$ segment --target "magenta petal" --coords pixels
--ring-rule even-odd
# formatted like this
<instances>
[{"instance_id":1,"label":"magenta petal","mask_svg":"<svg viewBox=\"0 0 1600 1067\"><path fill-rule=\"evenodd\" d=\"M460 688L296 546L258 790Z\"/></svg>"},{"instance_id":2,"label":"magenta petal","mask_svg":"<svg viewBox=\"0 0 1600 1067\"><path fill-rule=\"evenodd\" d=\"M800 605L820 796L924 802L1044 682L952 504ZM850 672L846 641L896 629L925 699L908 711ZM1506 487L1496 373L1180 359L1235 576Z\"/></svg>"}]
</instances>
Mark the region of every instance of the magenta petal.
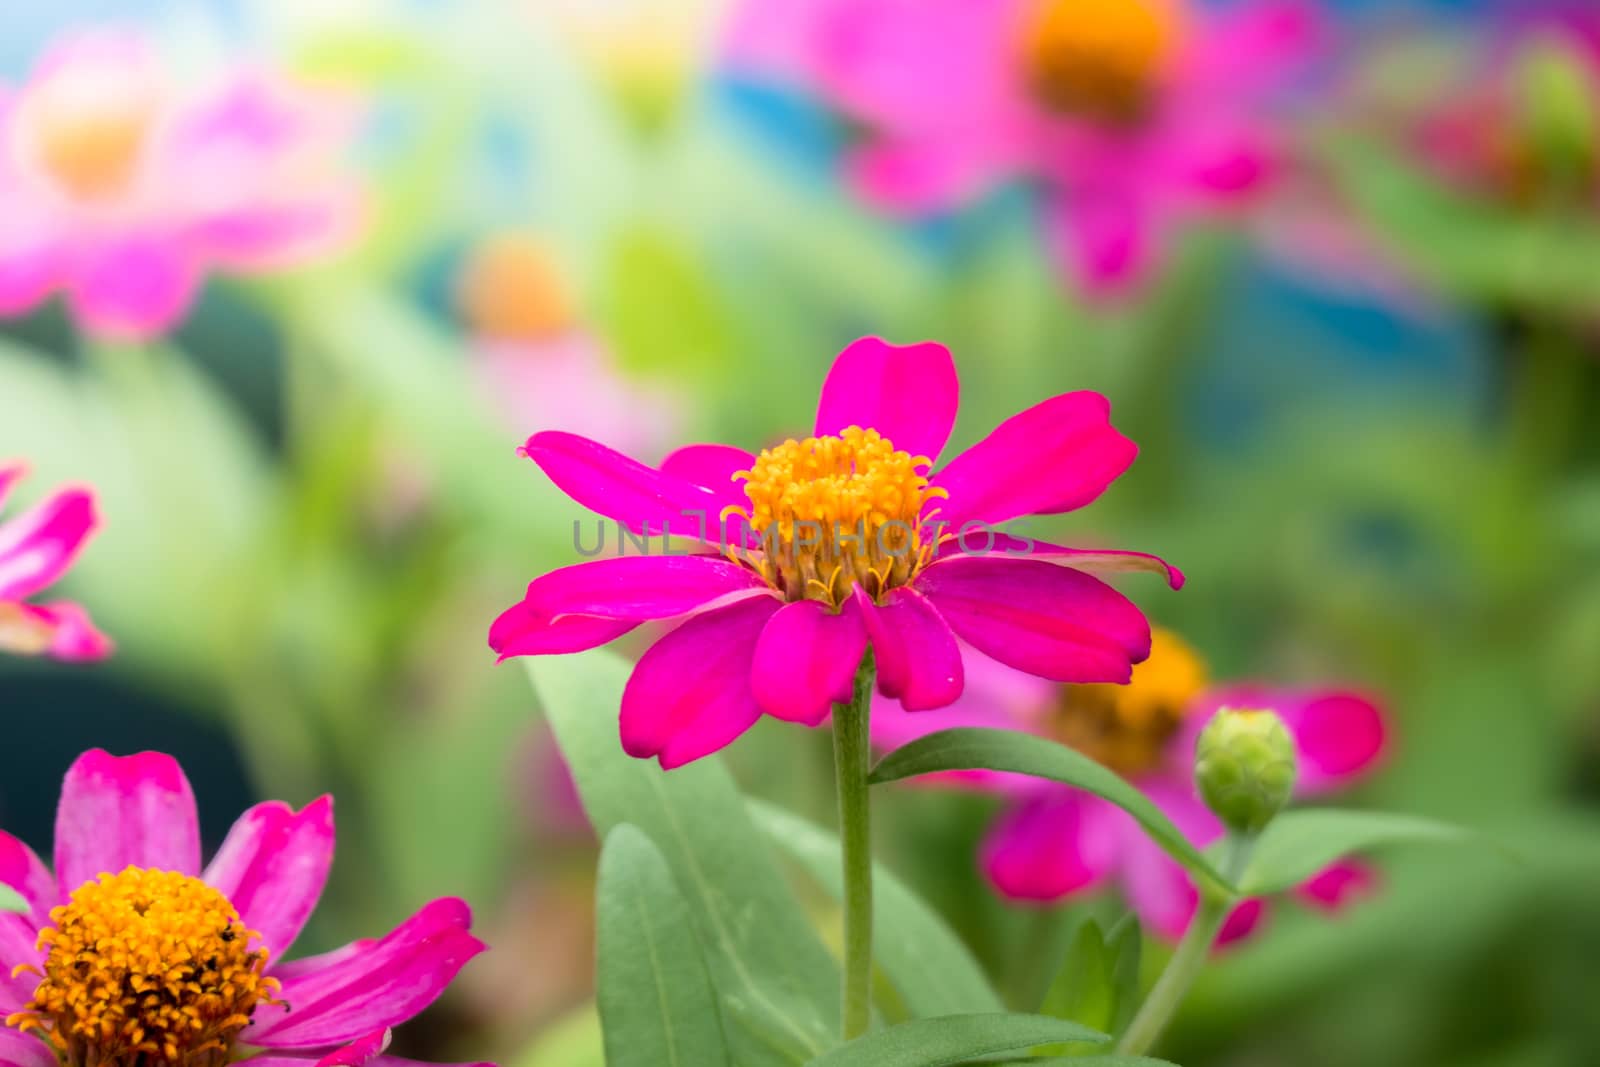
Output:
<instances>
[{"instance_id":1,"label":"magenta petal","mask_svg":"<svg viewBox=\"0 0 1600 1067\"><path fill-rule=\"evenodd\" d=\"M701 609L718 600L766 591L769 587L756 572L722 557L708 556L627 556L573 565L545 574L530 584L525 598L537 611L557 621L569 615L635 620L671 618Z\"/></svg>"},{"instance_id":2,"label":"magenta petal","mask_svg":"<svg viewBox=\"0 0 1600 1067\"><path fill-rule=\"evenodd\" d=\"M78 320L89 334L113 340L142 341L157 336L177 323L192 304L200 283L198 268L178 241L168 236L151 235L126 237L87 253L75 267L68 289L68 300Z\"/></svg>"},{"instance_id":3,"label":"magenta petal","mask_svg":"<svg viewBox=\"0 0 1600 1067\"><path fill-rule=\"evenodd\" d=\"M899 450L934 461L946 443L954 424L959 400L959 382L952 358L945 346L931 342L902 346L892 345L874 336L855 341L838 355L823 385L815 426L816 435L834 435L851 426L876 430Z\"/></svg>"},{"instance_id":4,"label":"magenta petal","mask_svg":"<svg viewBox=\"0 0 1600 1067\"><path fill-rule=\"evenodd\" d=\"M240 1035L244 1042L268 1048L317 1048L352 1042L416 1016L442 993L462 966L486 947L470 933L471 911L460 899L437 899L380 940L359 942L326 955L297 961L289 967L268 968L282 983L281 998L291 1006L286 1013L266 1007L257 1011L254 1022Z\"/></svg>"},{"instance_id":5,"label":"magenta petal","mask_svg":"<svg viewBox=\"0 0 1600 1067\"><path fill-rule=\"evenodd\" d=\"M624 751L637 758L658 757L663 767L673 768L716 751L733 741L758 720L760 711L751 688L751 674L756 645L763 628L780 606L775 598L757 597L693 617L655 643L644 653L625 686L620 709L620 731Z\"/></svg>"},{"instance_id":6,"label":"magenta petal","mask_svg":"<svg viewBox=\"0 0 1600 1067\"><path fill-rule=\"evenodd\" d=\"M1139 609L1114 589L1088 574L1041 560L998 557L956 556L932 564L917 577L915 586L933 603L958 635L980 651L1018 670L1063 682L1128 682L1133 664L1148 657L1150 646L1150 626Z\"/></svg>"},{"instance_id":7,"label":"magenta petal","mask_svg":"<svg viewBox=\"0 0 1600 1067\"><path fill-rule=\"evenodd\" d=\"M0 912L0 1024L4 1016L22 1010L33 995L38 985L37 972L16 970L21 967L28 966L37 970L42 968L46 953L38 949L39 925L29 916Z\"/></svg>"},{"instance_id":8,"label":"magenta petal","mask_svg":"<svg viewBox=\"0 0 1600 1067\"><path fill-rule=\"evenodd\" d=\"M57 493L22 515L0 525L0 599L21 599L32 595L54 583L66 572L98 525L94 495L87 489L69 489Z\"/></svg>"},{"instance_id":9,"label":"magenta petal","mask_svg":"<svg viewBox=\"0 0 1600 1067\"><path fill-rule=\"evenodd\" d=\"M664 473L706 488L719 496L726 505L744 505L747 499L742 486L734 477L735 473L751 470L757 458L750 452L732 446L717 444L693 444L676 449L664 458L659 469Z\"/></svg>"},{"instance_id":10,"label":"magenta petal","mask_svg":"<svg viewBox=\"0 0 1600 1067\"><path fill-rule=\"evenodd\" d=\"M1021 800L1002 815L986 837L980 858L984 872L1000 893L1014 900L1053 902L1102 884L1114 868L1119 854L1120 829L1114 809L1097 798L1071 788L1047 788Z\"/></svg>"},{"instance_id":11,"label":"magenta petal","mask_svg":"<svg viewBox=\"0 0 1600 1067\"><path fill-rule=\"evenodd\" d=\"M332 798L323 796L298 812L279 800L260 803L240 816L204 873L203 880L226 895L247 927L258 932L272 959L281 958L290 948L320 899L335 852Z\"/></svg>"},{"instance_id":12,"label":"magenta petal","mask_svg":"<svg viewBox=\"0 0 1600 1067\"><path fill-rule=\"evenodd\" d=\"M714 542L718 540L724 497L687 479L649 467L587 438L561 431L546 431L530 436L523 450L568 497L598 514L615 520L636 533L660 534L664 530L679 536Z\"/></svg>"},{"instance_id":13,"label":"magenta petal","mask_svg":"<svg viewBox=\"0 0 1600 1067\"><path fill-rule=\"evenodd\" d=\"M362 1067L386 1051L392 1040L392 1030L386 1027L360 1038L344 1047L329 1053L316 1061L315 1067Z\"/></svg>"},{"instance_id":14,"label":"magenta petal","mask_svg":"<svg viewBox=\"0 0 1600 1067\"><path fill-rule=\"evenodd\" d=\"M1044 230L1053 259L1090 294L1104 298L1125 294L1148 274L1155 255L1154 240L1157 220L1150 217L1152 208L1136 190L1127 187L1087 186L1075 190L1071 198L1059 197L1046 208Z\"/></svg>"},{"instance_id":15,"label":"magenta petal","mask_svg":"<svg viewBox=\"0 0 1600 1067\"><path fill-rule=\"evenodd\" d=\"M1129 819L1124 818L1122 875L1129 902L1148 931L1165 940L1176 940L1182 936L1198 907L1198 893L1182 866L1149 838ZM1190 790L1163 780L1140 782L1144 791L1197 848L1205 848L1223 836L1222 825Z\"/></svg>"},{"instance_id":16,"label":"magenta petal","mask_svg":"<svg viewBox=\"0 0 1600 1067\"><path fill-rule=\"evenodd\" d=\"M47 652L54 659L65 662L89 662L105 658L114 651L114 643L95 626L85 610L79 605L69 602L22 605L28 615L40 626L48 641Z\"/></svg>"},{"instance_id":17,"label":"magenta petal","mask_svg":"<svg viewBox=\"0 0 1600 1067\"><path fill-rule=\"evenodd\" d=\"M573 653L604 645L637 627L637 621L568 615L556 620L525 599L513 605L496 618L489 631L488 642L501 661L517 656Z\"/></svg>"},{"instance_id":18,"label":"magenta petal","mask_svg":"<svg viewBox=\"0 0 1600 1067\"><path fill-rule=\"evenodd\" d=\"M956 531L969 521L997 524L1022 515L1059 513L1082 507L1097 498L1134 460L1138 448L1109 424L1109 402L1099 393L1080 391L1051 398L1010 418L935 474L932 483L948 491L949 499L937 502L940 520Z\"/></svg>"},{"instance_id":19,"label":"magenta petal","mask_svg":"<svg viewBox=\"0 0 1600 1067\"><path fill-rule=\"evenodd\" d=\"M1380 879L1375 868L1361 861L1348 859L1336 862L1325 868L1296 888L1295 895L1304 903L1331 913L1338 913L1355 901L1376 891Z\"/></svg>"},{"instance_id":20,"label":"magenta petal","mask_svg":"<svg viewBox=\"0 0 1600 1067\"><path fill-rule=\"evenodd\" d=\"M60 894L56 881L39 857L26 845L10 834L0 831L0 882L14 889L30 907L25 917L36 926L45 923L49 912L58 902ZM14 963L5 965L8 970Z\"/></svg>"},{"instance_id":21,"label":"magenta petal","mask_svg":"<svg viewBox=\"0 0 1600 1067\"><path fill-rule=\"evenodd\" d=\"M103 873L118 873L130 865L194 875L200 873L199 823L192 789L177 762L166 754L149 752L118 758L96 748L81 755L67 771L57 812L54 865L62 895Z\"/></svg>"},{"instance_id":22,"label":"magenta petal","mask_svg":"<svg viewBox=\"0 0 1600 1067\"><path fill-rule=\"evenodd\" d=\"M828 717L832 704L846 702L852 697L853 679L866 646L866 633L854 600L848 601L838 612L816 601L804 600L785 605L769 618L756 644L751 680L754 696L764 712L784 720L815 727Z\"/></svg>"},{"instance_id":23,"label":"magenta petal","mask_svg":"<svg viewBox=\"0 0 1600 1067\"><path fill-rule=\"evenodd\" d=\"M59 1067L59 1062L49 1046L33 1034L0 1026L0 1067Z\"/></svg>"},{"instance_id":24,"label":"magenta petal","mask_svg":"<svg viewBox=\"0 0 1600 1067\"><path fill-rule=\"evenodd\" d=\"M939 559L962 554L982 556L993 555L1033 558L1065 563L1077 569L1098 573L1124 573L1141 572L1157 574L1165 578L1172 589L1181 589L1187 580L1183 572L1160 557L1145 553L1121 550L1072 548L1002 533L980 523L963 529L947 530L936 555Z\"/></svg>"},{"instance_id":25,"label":"magenta petal","mask_svg":"<svg viewBox=\"0 0 1600 1067\"><path fill-rule=\"evenodd\" d=\"M61 247L50 233L30 235L0 234L0 286L0 315L11 317L22 315L40 304L60 283L65 259ZM12 218L0 219L0 225L8 228L18 221ZM12 190L4 189L0 195L12 195Z\"/></svg>"},{"instance_id":26,"label":"magenta petal","mask_svg":"<svg viewBox=\"0 0 1600 1067\"><path fill-rule=\"evenodd\" d=\"M950 627L935 606L913 589L903 587L892 590L878 606L857 586L854 595L875 654L879 691L885 696L899 700L906 711L922 711L946 707L961 697L965 675L960 649Z\"/></svg>"}]
</instances>

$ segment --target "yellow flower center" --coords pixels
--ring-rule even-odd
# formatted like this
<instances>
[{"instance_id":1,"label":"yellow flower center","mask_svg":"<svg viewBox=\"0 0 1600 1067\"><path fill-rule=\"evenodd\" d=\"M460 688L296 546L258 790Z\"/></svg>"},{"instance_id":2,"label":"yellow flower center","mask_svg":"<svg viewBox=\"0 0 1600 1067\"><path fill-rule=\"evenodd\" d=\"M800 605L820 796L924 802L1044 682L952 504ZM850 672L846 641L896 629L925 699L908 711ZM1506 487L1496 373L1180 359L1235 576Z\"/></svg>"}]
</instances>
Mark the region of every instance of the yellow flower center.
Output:
<instances>
[{"instance_id":1,"label":"yellow flower center","mask_svg":"<svg viewBox=\"0 0 1600 1067\"><path fill-rule=\"evenodd\" d=\"M858 582L875 600L890 589L906 584L932 556L933 545L922 540L923 505L946 492L928 485L929 459L898 450L876 431L853 426L833 435L789 441L761 452L752 468L734 476L744 480L749 509L731 508L723 515L740 514L763 540L754 562L770 585L791 601L811 599L839 606Z\"/></svg>"},{"instance_id":2,"label":"yellow flower center","mask_svg":"<svg viewBox=\"0 0 1600 1067\"><path fill-rule=\"evenodd\" d=\"M487 239L474 250L461 276L457 296L462 315L475 332L495 339L537 340L561 333L572 325L576 315L566 285L549 252L537 242L520 236L509 235Z\"/></svg>"},{"instance_id":3,"label":"yellow flower center","mask_svg":"<svg viewBox=\"0 0 1600 1067\"><path fill-rule=\"evenodd\" d=\"M36 1033L52 1046L65 1067L217 1067L228 1062L233 1043L260 1003L274 1003L278 982L263 975L269 953L249 943L260 936L245 927L227 898L198 879L173 872L128 867L117 875L106 873L74 890L67 903L50 911L52 925L41 932L37 945L48 953L40 980L25 1009L6 1018L7 1025ZM32 965L22 965L16 971L39 973Z\"/></svg>"},{"instance_id":4,"label":"yellow flower center","mask_svg":"<svg viewBox=\"0 0 1600 1067\"><path fill-rule=\"evenodd\" d=\"M1206 667L1196 652L1172 632L1157 628L1152 631L1151 656L1135 667L1129 685L1098 684L1066 686L1050 730L1055 737L1121 774L1132 775L1151 770L1162 762L1165 750L1193 702L1207 683Z\"/></svg>"},{"instance_id":5,"label":"yellow flower center","mask_svg":"<svg viewBox=\"0 0 1600 1067\"><path fill-rule=\"evenodd\" d=\"M1177 17L1168 0L1040 0L1024 25L1022 59L1026 82L1038 100L1049 110L1115 125L1129 124L1143 116L1152 102L1178 39Z\"/></svg>"},{"instance_id":6,"label":"yellow flower center","mask_svg":"<svg viewBox=\"0 0 1600 1067\"><path fill-rule=\"evenodd\" d=\"M119 193L129 185L137 171L156 121L156 97L152 86L138 73L114 68L99 70L82 61L54 72L27 94L21 104L18 124L36 166L66 194L80 200L101 200Z\"/></svg>"}]
</instances>

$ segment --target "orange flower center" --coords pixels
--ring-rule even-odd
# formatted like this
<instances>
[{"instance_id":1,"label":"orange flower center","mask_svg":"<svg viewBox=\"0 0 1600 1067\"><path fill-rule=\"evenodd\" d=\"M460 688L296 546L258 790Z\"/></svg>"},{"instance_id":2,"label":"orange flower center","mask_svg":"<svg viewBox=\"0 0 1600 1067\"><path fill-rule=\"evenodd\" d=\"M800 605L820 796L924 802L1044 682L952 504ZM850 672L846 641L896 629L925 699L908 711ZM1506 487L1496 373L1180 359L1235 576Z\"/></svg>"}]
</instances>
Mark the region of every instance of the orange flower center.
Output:
<instances>
[{"instance_id":1,"label":"orange flower center","mask_svg":"<svg viewBox=\"0 0 1600 1067\"><path fill-rule=\"evenodd\" d=\"M573 324L575 313L567 288L553 259L541 244L521 236L501 236L484 241L475 249L463 271L457 295L461 313L475 332L491 338L514 340L539 340L561 333Z\"/></svg>"},{"instance_id":2,"label":"orange flower center","mask_svg":"<svg viewBox=\"0 0 1600 1067\"><path fill-rule=\"evenodd\" d=\"M93 69L84 62L67 67L49 76L26 95L19 114L34 160L44 175L68 195L80 200L101 200L125 190L137 172L156 120L156 103L153 89L142 76L130 71Z\"/></svg>"},{"instance_id":3,"label":"orange flower center","mask_svg":"<svg viewBox=\"0 0 1600 1067\"><path fill-rule=\"evenodd\" d=\"M17 604L0 603L0 650L21 655L38 655L48 650L51 644L51 628Z\"/></svg>"},{"instance_id":4,"label":"orange flower center","mask_svg":"<svg viewBox=\"0 0 1600 1067\"><path fill-rule=\"evenodd\" d=\"M1179 30L1177 16L1168 0L1040 0L1024 25L1022 56L1024 75L1033 94L1048 110L1120 126L1139 120L1151 105L1163 73L1175 49Z\"/></svg>"},{"instance_id":5,"label":"orange flower center","mask_svg":"<svg viewBox=\"0 0 1600 1067\"><path fill-rule=\"evenodd\" d=\"M228 1062L234 1041L260 1003L276 1003L277 980L262 976L269 953L249 943L260 936L245 927L227 898L198 879L173 872L128 867L117 875L106 873L74 890L67 903L50 911L52 925L41 932L37 945L48 953L39 983L25 1009L6 1018L7 1025L36 1033L51 1045L65 1067L217 1067ZM23 964L18 973L39 969Z\"/></svg>"},{"instance_id":6,"label":"orange flower center","mask_svg":"<svg viewBox=\"0 0 1600 1067\"><path fill-rule=\"evenodd\" d=\"M922 508L931 499L943 497L945 491L928 486L929 459L898 450L875 430L851 426L837 435L791 440L762 452L751 469L734 476L744 480L749 509L730 508L726 514L741 515L762 539L762 548L753 561L771 586L791 601L809 599L839 606L858 582L874 598L909 581L932 556L933 546L922 539Z\"/></svg>"},{"instance_id":7,"label":"orange flower center","mask_svg":"<svg viewBox=\"0 0 1600 1067\"><path fill-rule=\"evenodd\" d=\"M1065 686L1050 731L1059 740L1125 776L1150 771L1162 762L1165 751L1193 702L1207 683L1206 667L1196 652L1173 633L1156 627L1152 633L1151 656L1136 667L1128 685L1098 684Z\"/></svg>"}]
</instances>

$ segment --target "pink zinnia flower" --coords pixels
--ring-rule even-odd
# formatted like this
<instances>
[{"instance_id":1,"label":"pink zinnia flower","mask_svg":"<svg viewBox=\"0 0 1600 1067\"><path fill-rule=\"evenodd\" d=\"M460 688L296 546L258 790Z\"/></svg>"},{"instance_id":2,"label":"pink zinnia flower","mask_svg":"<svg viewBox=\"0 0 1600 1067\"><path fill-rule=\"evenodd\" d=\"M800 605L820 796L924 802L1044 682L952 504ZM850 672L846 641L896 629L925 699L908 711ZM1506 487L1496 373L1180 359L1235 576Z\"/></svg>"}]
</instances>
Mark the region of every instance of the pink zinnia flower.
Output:
<instances>
[{"instance_id":1,"label":"pink zinnia flower","mask_svg":"<svg viewBox=\"0 0 1600 1067\"><path fill-rule=\"evenodd\" d=\"M63 577L98 526L94 494L86 488L64 488L19 517L0 523L0 651L27 654L46 654L61 660L92 660L105 657L113 650L112 642L95 628L82 606L69 602L32 603L28 600ZM21 464L0 465L0 506L26 469Z\"/></svg>"},{"instance_id":2,"label":"pink zinnia flower","mask_svg":"<svg viewBox=\"0 0 1600 1067\"><path fill-rule=\"evenodd\" d=\"M1132 602L1081 568L1154 570L1180 586L1182 576L1155 557L1135 553L1070 549L1006 537L993 526L1024 515L1068 512L1092 502L1132 463L1137 447L1110 425L1108 401L1093 391L1058 395L1007 420L981 442L934 470L956 418L959 382L949 351L934 342L901 347L868 337L842 351L824 382L813 437L768 448L759 455L725 445L688 445L653 469L574 433L544 432L529 438L525 451L570 498L636 532L662 531L716 545L720 552L601 559L548 573L492 625L488 642L501 657L576 652L608 642L648 620L683 620L643 655L621 697L621 735L626 752L674 767L714 752L737 738L764 714L816 727L847 697L867 645L875 652L879 691L912 712L945 707L963 692L963 665L956 638L1013 667L1060 681L1125 681L1149 648L1149 625Z\"/></svg>"},{"instance_id":3,"label":"pink zinnia flower","mask_svg":"<svg viewBox=\"0 0 1600 1067\"><path fill-rule=\"evenodd\" d=\"M1018 729L1069 744L1136 783L1199 848L1219 840L1225 829L1199 798L1193 779L1195 740L1208 719L1222 707L1272 708L1281 715L1296 742L1300 767L1297 792L1308 797L1344 787L1369 772L1386 748L1386 719L1374 701L1340 690L1290 689L1248 685L1211 686L1200 657L1175 634L1156 628L1149 659L1135 669L1129 686L1052 685L1003 668L974 669L962 699L936 722L904 714L880 701L870 722L875 743L889 749L951 725ZM946 781L1004 794L1010 802L983 845L981 861L987 877L1002 894L1017 901L1051 903L1119 881L1146 928L1168 939L1183 935L1199 899L1183 868L1156 845L1131 818L1110 803L1072 787L999 772L962 772L945 776ZM1309 902L1334 909L1373 883L1370 870L1342 861L1305 883L1299 894ZM1265 902L1253 900L1239 904L1222 933L1225 940L1243 936L1261 919Z\"/></svg>"},{"instance_id":4,"label":"pink zinnia flower","mask_svg":"<svg viewBox=\"0 0 1600 1067\"><path fill-rule=\"evenodd\" d=\"M24 313L54 292L62 292L81 328L96 336L121 340L147 339L174 325L188 310L207 271L259 271L300 263L335 246L352 231L357 201L352 183L332 170L331 157L345 126L338 109L263 73L240 69L202 90L179 86L144 41L131 33L98 32L69 38L45 56L26 83L14 91L0 84L0 315Z\"/></svg>"},{"instance_id":5,"label":"pink zinnia flower","mask_svg":"<svg viewBox=\"0 0 1600 1067\"><path fill-rule=\"evenodd\" d=\"M730 33L730 63L758 74L792 78L813 88L862 130L844 165L851 183L870 201L890 211L915 215L959 206L1008 179L1039 183L1045 238L1056 258L1089 289L1103 292L1136 283L1153 264L1165 229L1195 210L1236 205L1260 188L1282 156L1279 134L1263 106L1263 98L1298 72L1314 51L1318 34L1312 7L1299 0L1251 0L1222 12L1175 0L746 0Z\"/></svg>"},{"instance_id":6,"label":"pink zinnia flower","mask_svg":"<svg viewBox=\"0 0 1600 1067\"><path fill-rule=\"evenodd\" d=\"M382 1055L392 1026L412 1018L435 1000L465 963L485 948L469 931L470 911L460 899L436 899L384 937L289 962L282 960L316 906L331 866L334 843L332 800L325 796L297 812L279 801L261 803L240 816L210 864L202 868L196 805L189 783L175 759L156 752L118 758L96 749L80 756L66 774L58 809L53 874L28 847L0 832L0 880L20 893L29 910L0 918L0 1061L20 1067L67 1065L214 1067L245 1058L261 1067L311 1067L321 1065L408 1067L412 1062Z\"/></svg>"}]
</instances>

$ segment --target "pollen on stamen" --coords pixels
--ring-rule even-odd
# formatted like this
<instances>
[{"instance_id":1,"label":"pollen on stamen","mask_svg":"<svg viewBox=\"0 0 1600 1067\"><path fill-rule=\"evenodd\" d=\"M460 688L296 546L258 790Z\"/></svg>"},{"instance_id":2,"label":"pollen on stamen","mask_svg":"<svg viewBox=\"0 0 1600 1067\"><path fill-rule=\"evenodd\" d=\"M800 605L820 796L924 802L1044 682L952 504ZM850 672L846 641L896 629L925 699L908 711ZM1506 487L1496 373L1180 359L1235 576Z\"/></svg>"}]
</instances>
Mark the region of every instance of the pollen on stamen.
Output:
<instances>
[{"instance_id":1,"label":"pollen on stamen","mask_svg":"<svg viewBox=\"0 0 1600 1067\"><path fill-rule=\"evenodd\" d=\"M25 1009L6 1017L5 1025L36 1034L52 1046L64 1067L159 1065L166 1067L221 1067L229 1061L235 1039L261 1003L277 1004L278 981L264 975L269 952L252 944L260 935L246 928L224 895L197 879L177 873L130 867L115 875L106 873L74 890L68 902L50 911L51 926L41 931L37 948L48 953L42 970L24 964L12 976L31 971L41 978Z\"/></svg>"},{"instance_id":2,"label":"pollen on stamen","mask_svg":"<svg viewBox=\"0 0 1600 1067\"><path fill-rule=\"evenodd\" d=\"M857 584L875 598L908 582L930 560L934 546L922 534L931 513L925 505L947 494L928 482L929 459L900 450L875 430L851 426L837 434L789 441L761 452L751 469L734 475L743 482L749 506L727 508L721 518L739 517L761 538L761 547L750 560L772 587L791 601L809 599L839 606Z\"/></svg>"}]
</instances>

